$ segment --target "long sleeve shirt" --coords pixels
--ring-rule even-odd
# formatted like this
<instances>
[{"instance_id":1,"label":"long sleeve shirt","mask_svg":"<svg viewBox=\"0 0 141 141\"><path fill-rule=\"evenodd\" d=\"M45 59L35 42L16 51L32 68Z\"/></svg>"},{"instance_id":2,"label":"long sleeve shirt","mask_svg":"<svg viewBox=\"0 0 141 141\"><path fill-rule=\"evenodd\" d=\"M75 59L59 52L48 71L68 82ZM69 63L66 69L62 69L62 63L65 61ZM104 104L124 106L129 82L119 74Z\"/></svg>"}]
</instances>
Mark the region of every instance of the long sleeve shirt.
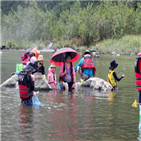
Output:
<instances>
[{"instance_id":1,"label":"long sleeve shirt","mask_svg":"<svg viewBox=\"0 0 141 141\"><path fill-rule=\"evenodd\" d=\"M113 75L117 81L120 81L123 77L122 75L119 79L115 72L113 72Z\"/></svg>"},{"instance_id":2,"label":"long sleeve shirt","mask_svg":"<svg viewBox=\"0 0 141 141\"><path fill-rule=\"evenodd\" d=\"M84 69L84 73L89 76L93 76L93 69ZM84 61L84 58L82 58L76 66L75 69L75 73L77 69L77 67L82 65ZM92 58L93 64L94 62Z\"/></svg>"}]
</instances>

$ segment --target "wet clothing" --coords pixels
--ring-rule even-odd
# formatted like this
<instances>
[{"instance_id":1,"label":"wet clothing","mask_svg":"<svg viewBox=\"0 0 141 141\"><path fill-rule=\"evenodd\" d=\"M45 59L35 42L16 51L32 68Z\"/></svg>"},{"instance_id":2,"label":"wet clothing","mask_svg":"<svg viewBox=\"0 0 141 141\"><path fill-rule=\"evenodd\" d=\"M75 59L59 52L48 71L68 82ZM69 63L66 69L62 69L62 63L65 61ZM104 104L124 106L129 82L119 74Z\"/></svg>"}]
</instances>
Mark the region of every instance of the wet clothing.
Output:
<instances>
[{"instance_id":1,"label":"wet clothing","mask_svg":"<svg viewBox=\"0 0 141 141\"><path fill-rule=\"evenodd\" d=\"M67 81L69 90L72 88L73 82L68 82Z\"/></svg>"},{"instance_id":2,"label":"wet clothing","mask_svg":"<svg viewBox=\"0 0 141 141\"><path fill-rule=\"evenodd\" d=\"M34 81L32 81L31 75L26 72L23 71L19 73L18 78L19 92L21 100L21 103L25 105L32 105L32 99L34 87Z\"/></svg>"},{"instance_id":3,"label":"wet clothing","mask_svg":"<svg viewBox=\"0 0 141 141\"><path fill-rule=\"evenodd\" d=\"M45 68L43 64L38 70L38 63L37 60L34 64L34 68L36 71L32 73L39 72L43 74L41 75L45 75Z\"/></svg>"},{"instance_id":4,"label":"wet clothing","mask_svg":"<svg viewBox=\"0 0 141 141\"><path fill-rule=\"evenodd\" d=\"M32 97L31 97L27 99L22 99L21 102L22 105L26 105L29 106L33 105Z\"/></svg>"},{"instance_id":5,"label":"wet clothing","mask_svg":"<svg viewBox=\"0 0 141 141\"><path fill-rule=\"evenodd\" d=\"M93 74L93 69L90 69L84 68L84 73L83 71L81 72L90 77L93 76L91 77L95 76ZM81 67L84 62L84 57L83 57L76 66L75 69L75 73L77 71L77 67L80 66ZM93 63L94 65L94 62L92 58ZM80 75L81 75L81 74L80 73Z\"/></svg>"}]
</instances>

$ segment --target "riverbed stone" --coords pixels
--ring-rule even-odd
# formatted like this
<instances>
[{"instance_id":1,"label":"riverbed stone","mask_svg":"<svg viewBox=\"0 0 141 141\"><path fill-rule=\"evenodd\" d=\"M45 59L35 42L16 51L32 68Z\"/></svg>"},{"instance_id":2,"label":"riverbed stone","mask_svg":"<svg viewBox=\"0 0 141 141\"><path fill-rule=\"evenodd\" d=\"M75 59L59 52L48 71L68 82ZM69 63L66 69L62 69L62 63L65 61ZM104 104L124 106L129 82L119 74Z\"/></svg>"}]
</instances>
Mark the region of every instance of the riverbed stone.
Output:
<instances>
[{"instance_id":1,"label":"riverbed stone","mask_svg":"<svg viewBox=\"0 0 141 141\"><path fill-rule=\"evenodd\" d=\"M109 83L102 79L97 77L92 77L94 78L89 78L89 79L83 82L82 86L86 87L90 87L96 90L109 91L113 90L112 89L112 87Z\"/></svg>"},{"instance_id":2,"label":"riverbed stone","mask_svg":"<svg viewBox=\"0 0 141 141\"><path fill-rule=\"evenodd\" d=\"M36 79L34 83L35 85L35 89L39 90L42 89L40 90L44 89L42 90L48 89L52 89L50 85L48 83L47 79L43 79L40 78ZM0 85L0 87L5 87L14 88L15 87L16 89L17 85L18 75L17 76L16 74L12 76L3 83ZM33 75L43 75L40 73L36 73Z\"/></svg>"}]
</instances>

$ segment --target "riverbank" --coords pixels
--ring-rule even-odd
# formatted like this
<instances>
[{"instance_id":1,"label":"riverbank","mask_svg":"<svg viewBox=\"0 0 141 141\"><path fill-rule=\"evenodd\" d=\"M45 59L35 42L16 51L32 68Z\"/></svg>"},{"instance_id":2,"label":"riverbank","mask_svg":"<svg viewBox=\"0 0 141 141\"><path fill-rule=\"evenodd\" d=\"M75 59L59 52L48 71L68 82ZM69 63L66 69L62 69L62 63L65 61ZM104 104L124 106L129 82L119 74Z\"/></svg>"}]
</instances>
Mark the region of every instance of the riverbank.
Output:
<instances>
[{"instance_id":1,"label":"riverbank","mask_svg":"<svg viewBox=\"0 0 141 141\"><path fill-rule=\"evenodd\" d=\"M49 48L52 49L57 50L58 48L65 47L70 47L76 50L81 53L85 51L87 49L91 50L95 50L101 54L110 54L115 55L113 54L128 55L137 55L140 51L141 53L141 35L126 35L119 39L107 39L100 42L97 42L96 45L90 45L89 47L81 45L81 43L82 41L78 39L68 40L66 40L56 41L54 39L52 47ZM13 40L9 40L6 44L6 48L5 49L25 50L34 46L38 46L39 50L46 49L48 49L48 44L53 41L40 42L36 41L35 43L31 42L27 42L27 40L24 44L23 41L19 41L17 42ZM19 43L23 42L22 43L22 44Z\"/></svg>"}]
</instances>

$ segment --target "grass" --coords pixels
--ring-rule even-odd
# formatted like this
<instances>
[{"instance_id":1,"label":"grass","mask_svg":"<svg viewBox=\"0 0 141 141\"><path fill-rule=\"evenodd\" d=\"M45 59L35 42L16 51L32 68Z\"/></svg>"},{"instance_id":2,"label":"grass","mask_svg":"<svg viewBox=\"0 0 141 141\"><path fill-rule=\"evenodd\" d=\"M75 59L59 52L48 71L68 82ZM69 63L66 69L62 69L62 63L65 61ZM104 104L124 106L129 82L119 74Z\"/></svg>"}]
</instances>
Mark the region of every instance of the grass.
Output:
<instances>
[{"instance_id":1,"label":"grass","mask_svg":"<svg viewBox=\"0 0 141 141\"><path fill-rule=\"evenodd\" d=\"M137 55L140 51L141 53L141 35L126 35L119 39L107 39L97 43L94 47L94 45L92 45L88 48L87 46L83 46L81 45L81 41L80 39L64 40L59 40L61 41L54 40L54 44L53 44L52 48L55 49L63 47L70 47L78 51L79 52L83 52L87 49L93 49L97 50L100 54L111 54L114 50L117 54L126 55ZM39 47L40 49L48 47L46 46L52 41L47 40L46 42L40 41L30 42L26 40L18 40L20 41L12 40L8 40L6 43L6 48L19 49L25 49L29 48L34 45Z\"/></svg>"},{"instance_id":2,"label":"grass","mask_svg":"<svg viewBox=\"0 0 141 141\"><path fill-rule=\"evenodd\" d=\"M130 55L130 54L134 55L132 54L137 55L140 51L141 53L141 35L127 35L125 36L120 39L108 39L98 43L96 45L94 48L97 48L100 54L108 54L114 51L119 54L123 54Z\"/></svg>"}]
</instances>

